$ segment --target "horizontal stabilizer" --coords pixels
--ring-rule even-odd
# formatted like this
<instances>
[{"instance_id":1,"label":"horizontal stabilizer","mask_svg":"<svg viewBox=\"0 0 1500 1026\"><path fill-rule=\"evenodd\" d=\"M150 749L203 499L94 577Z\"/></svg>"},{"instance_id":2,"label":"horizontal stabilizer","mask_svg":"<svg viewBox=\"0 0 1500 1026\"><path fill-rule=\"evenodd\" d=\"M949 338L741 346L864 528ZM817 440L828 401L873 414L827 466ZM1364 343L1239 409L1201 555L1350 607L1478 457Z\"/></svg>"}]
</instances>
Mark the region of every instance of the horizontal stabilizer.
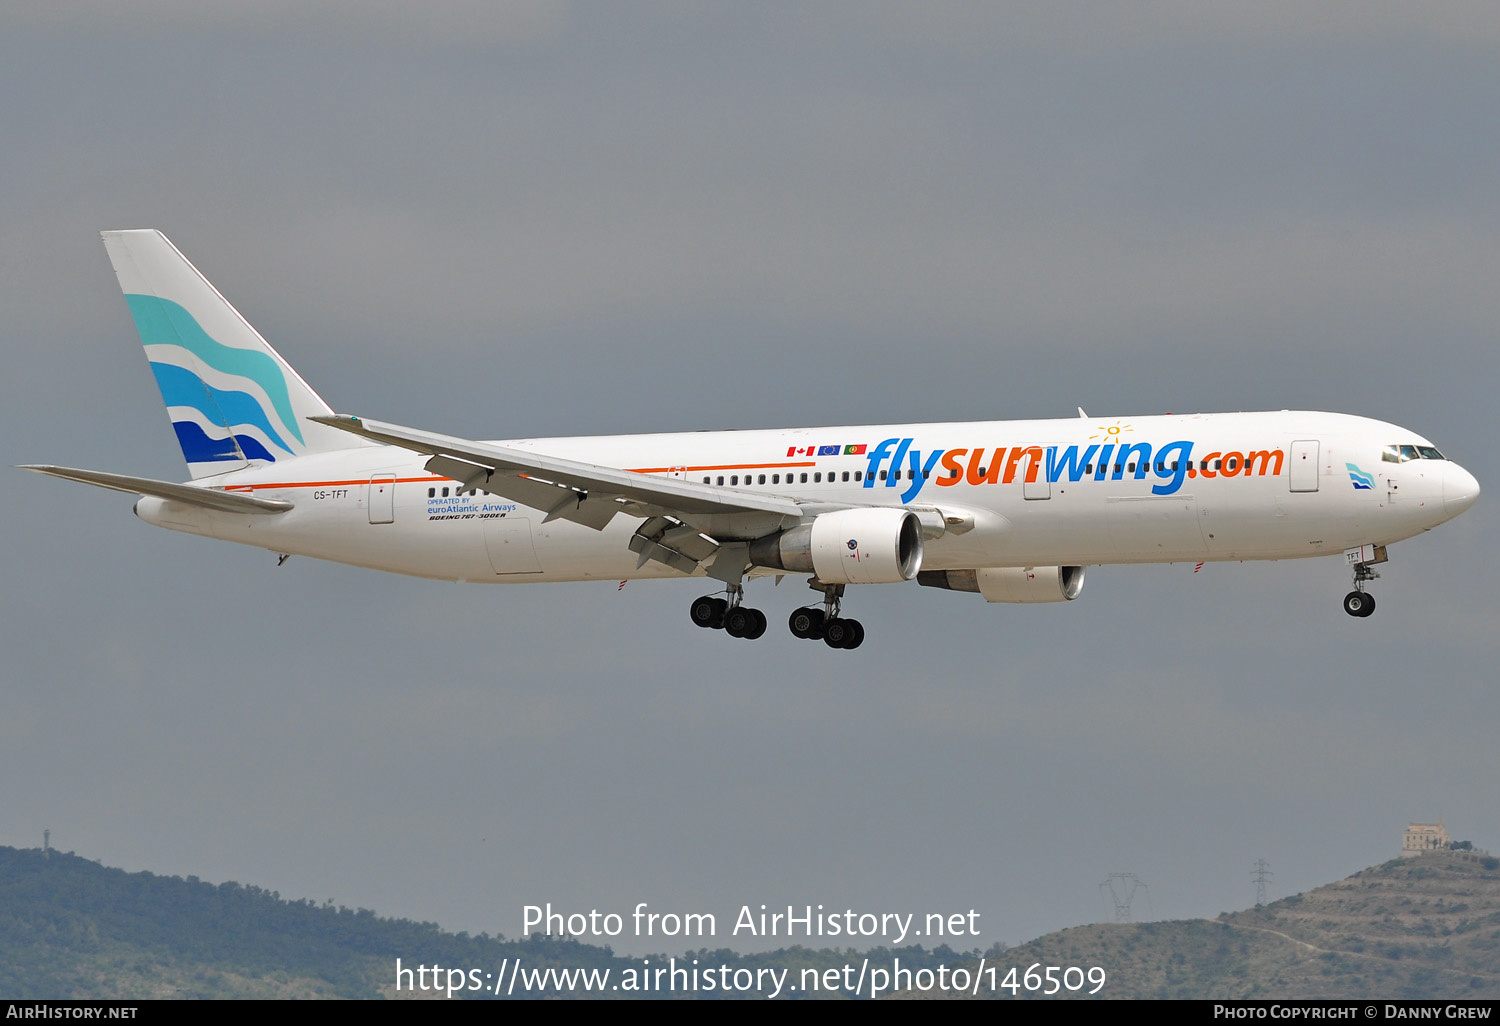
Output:
<instances>
[{"instance_id":1,"label":"horizontal stabilizer","mask_svg":"<svg viewBox=\"0 0 1500 1026\"><path fill-rule=\"evenodd\" d=\"M108 473L47 465L24 465L19 468L122 492L152 496L224 512L247 514L281 513L293 508L293 503L283 500L261 498L204 487Z\"/></svg>"}]
</instances>

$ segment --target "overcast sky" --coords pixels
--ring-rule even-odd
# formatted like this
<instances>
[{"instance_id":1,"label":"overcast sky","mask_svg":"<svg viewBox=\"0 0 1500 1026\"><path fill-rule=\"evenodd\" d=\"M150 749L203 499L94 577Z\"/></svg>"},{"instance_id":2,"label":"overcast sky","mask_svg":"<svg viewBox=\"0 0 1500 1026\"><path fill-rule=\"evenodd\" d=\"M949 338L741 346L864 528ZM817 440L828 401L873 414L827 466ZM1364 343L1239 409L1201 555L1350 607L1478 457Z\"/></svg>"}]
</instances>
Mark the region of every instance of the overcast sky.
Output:
<instances>
[{"instance_id":1,"label":"overcast sky","mask_svg":"<svg viewBox=\"0 0 1500 1026\"><path fill-rule=\"evenodd\" d=\"M97 231L161 228L337 409L454 434L492 437L835 424L1299 408L1378 416L1423 433L1497 492L1495 385L1500 378L1500 8L1493 4L508 4L214 5L0 4L0 456L178 479L186 472ZM1392 547L1372 620L1345 616L1342 561L1091 568L1079 602L1031 609L902 585L855 589L845 604L870 634L855 654L794 640L783 620L810 596L798 578L748 589L772 628L753 644L690 625L693 582L489 587L411 580L155 530L132 517L130 497L4 470L0 704L0 844L69 849L109 865L246 883L466 930L520 934L522 905L718 912L716 941L615 940L619 951L760 946L727 930L741 903L912 912L979 910L982 946L1110 917L1097 886L1111 871L1139 874L1156 918L1207 916L1253 903L1252 862L1270 861L1273 897L1320 885L1396 855L1405 823L1443 816L1454 836L1500 850L1494 494L1448 526Z\"/></svg>"}]
</instances>

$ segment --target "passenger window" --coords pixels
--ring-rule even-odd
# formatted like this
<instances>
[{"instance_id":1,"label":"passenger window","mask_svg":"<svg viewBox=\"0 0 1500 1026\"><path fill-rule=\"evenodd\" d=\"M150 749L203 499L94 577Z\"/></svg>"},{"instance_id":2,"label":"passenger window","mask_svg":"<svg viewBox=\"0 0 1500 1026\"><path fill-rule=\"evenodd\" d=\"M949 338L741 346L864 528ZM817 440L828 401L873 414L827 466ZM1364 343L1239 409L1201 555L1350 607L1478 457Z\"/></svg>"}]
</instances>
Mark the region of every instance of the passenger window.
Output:
<instances>
[{"instance_id":1,"label":"passenger window","mask_svg":"<svg viewBox=\"0 0 1500 1026\"><path fill-rule=\"evenodd\" d=\"M983 467L980 467L978 473L981 478L987 477L987 468Z\"/></svg>"},{"instance_id":2,"label":"passenger window","mask_svg":"<svg viewBox=\"0 0 1500 1026\"><path fill-rule=\"evenodd\" d=\"M923 472L923 477L924 481L930 479L930 470L924 469Z\"/></svg>"},{"instance_id":3,"label":"passenger window","mask_svg":"<svg viewBox=\"0 0 1500 1026\"><path fill-rule=\"evenodd\" d=\"M780 474L772 474L772 484L780 484Z\"/></svg>"},{"instance_id":4,"label":"passenger window","mask_svg":"<svg viewBox=\"0 0 1500 1026\"><path fill-rule=\"evenodd\" d=\"M800 483L807 483L808 479L808 475L805 471L800 474Z\"/></svg>"},{"instance_id":5,"label":"passenger window","mask_svg":"<svg viewBox=\"0 0 1500 1026\"><path fill-rule=\"evenodd\" d=\"M881 469L879 472L879 480L883 481L887 481L887 470Z\"/></svg>"},{"instance_id":6,"label":"passenger window","mask_svg":"<svg viewBox=\"0 0 1500 1026\"><path fill-rule=\"evenodd\" d=\"M846 471L842 473L842 480L846 482L850 480L850 473Z\"/></svg>"},{"instance_id":7,"label":"passenger window","mask_svg":"<svg viewBox=\"0 0 1500 1026\"><path fill-rule=\"evenodd\" d=\"M1131 463L1127 465L1128 472L1134 473L1136 469L1136 463Z\"/></svg>"},{"instance_id":8,"label":"passenger window","mask_svg":"<svg viewBox=\"0 0 1500 1026\"><path fill-rule=\"evenodd\" d=\"M436 489L431 486L428 490L428 497L432 498L436 496Z\"/></svg>"},{"instance_id":9,"label":"passenger window","mask_svg":"<svg viewBox=\"0 0 1500 1026\"><path fill-rule=\"evenodd\" d=\"M766 483L766 475L760 474L758 477L758 483L762 485Z\"/></svg>"},{"instance_id":10,"label":"passenger window","mask_svg":"<svg viewBox=\"0 0 1500 1026\"><path fill-rule=\"evenodd\" d=\"M443 487L441 493L442 497L449 497L449 487Z\"/></svg>"},{"instance_id":11,"label":"passenger window","mask_svg":"<svg viewBox=\"0 0 1500 1026\"><path fill-rule=\"evenodd\" d=\"M814 483L821 483L822 479L822 472L815 472L814 477Z\"/></svg>"},{"instance_id":12,"label":"passenger window","mask_svg":"<svg viewBox=\"0 0 1500 1026\"><path fill-rule=\"evenodd\" d=\"M1213 463L1213 469L1217 471L1221 469L1221 460L1214 460Z\"/></svg>"},{"instance_id":13,"label":"passenger window","mask_svg":"<svg viewBox=\"0 0 1500 1026\"><path fill-rule=\"evenodd\" d=\"M703 482L706 486L711 483L710 477L706 476L703 478Z\"/></svg>"},{"instance_id":14,"label":"passenger window","mask_svg":"<svg viewBox=\"0 0 1500 1026\"><path fill-rule=\"evenodd\" d=\"M862 480L862 472L857 470L854 474L854 479L857 483Z\"/></svg>"},{"instance_id":15,"label":"passenger window","mask_svg":"<svg viewBox=\"0 0 1500 1026\"><path fill-rule=\"evenodd\" d=\"M724 476L720 475L717 479L717 483L719 486L723 486L725 482Z\"/></svg>"},{"instance_id":16,"label":"passenger window","mask_svg":"<svg viewBox=\"0 0 1500 1026\"><path fill-rule=\"evenodd\" d=\"M1094 468L1092 464L1086 464L1085 468L1085 472L1089 474L1093 473Z\"/></svg>"}]
</instances>

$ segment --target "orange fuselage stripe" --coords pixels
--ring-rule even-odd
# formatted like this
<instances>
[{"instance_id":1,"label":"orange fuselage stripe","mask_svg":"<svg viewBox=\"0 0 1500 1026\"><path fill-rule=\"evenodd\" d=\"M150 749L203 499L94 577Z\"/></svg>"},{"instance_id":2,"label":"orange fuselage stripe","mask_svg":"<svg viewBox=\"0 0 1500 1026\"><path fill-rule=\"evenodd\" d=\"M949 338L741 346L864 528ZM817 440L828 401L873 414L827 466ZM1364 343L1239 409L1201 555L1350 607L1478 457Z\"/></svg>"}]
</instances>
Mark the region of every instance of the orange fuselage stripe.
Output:
<instances>
[{"instance_id":1,"label":"orange fuselage stripe","mask_svg":"<svg viewBox=\"0 0 1500 1026\"><path fill-rule=\"evenodd\" d=\"M816 462L803 462L787 463L772 463L713 465L649 468L628 468L629 472L645 474L664 473L675 471L690 472L755 469L809 467L817 466ZM252 492L256 490L337 487L345 487L370 484L371 477L361 479L229 485L223 490L233 492ZM393 483L420 483L453 480L439 476L395 478Z\"/></svg>"}]
</instances>

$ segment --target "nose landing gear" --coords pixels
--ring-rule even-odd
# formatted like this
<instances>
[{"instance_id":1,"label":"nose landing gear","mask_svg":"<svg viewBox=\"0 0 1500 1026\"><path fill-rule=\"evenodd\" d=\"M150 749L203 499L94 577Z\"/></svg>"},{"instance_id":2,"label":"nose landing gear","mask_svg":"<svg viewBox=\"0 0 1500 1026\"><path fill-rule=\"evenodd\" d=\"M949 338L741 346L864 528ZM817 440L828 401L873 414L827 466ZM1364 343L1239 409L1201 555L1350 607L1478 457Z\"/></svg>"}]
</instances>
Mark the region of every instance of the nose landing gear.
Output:
<instances>
[{"instance_id":1,"label":"nose landing gear","mask_svg":"<svg viewBox=\"0 0 1500 1026\"><path fill-rule=\"evenodd\" d=\"M844 585L824 585L814 581L810 586L825 593L823 607L807 606L794 610L788 620L789 628L795 637L811 640L823 640L830 648L851 650L858 647L864 640L865 632L861 623L851 618L842 618L839 614Z\"/></svg>"},{"instance_id":2,"label":"nose landing gear","mask_svg":"<svg viewBox=\"0 0 1500 1026\"><path fill-rule=\"evenodd\" d=\"M1370 580L1378 579L1380 575L1374 568L1374 564L1387 561L1385 546L1364 546L1358 549L1349 550L1346 554L1353 571L1354 590L1346 595L1343 601L1344 612L1356 617L1369 617L1375 610L1375 598L1364 591L1365 585Z\"/></svg>"}]
</instances>

